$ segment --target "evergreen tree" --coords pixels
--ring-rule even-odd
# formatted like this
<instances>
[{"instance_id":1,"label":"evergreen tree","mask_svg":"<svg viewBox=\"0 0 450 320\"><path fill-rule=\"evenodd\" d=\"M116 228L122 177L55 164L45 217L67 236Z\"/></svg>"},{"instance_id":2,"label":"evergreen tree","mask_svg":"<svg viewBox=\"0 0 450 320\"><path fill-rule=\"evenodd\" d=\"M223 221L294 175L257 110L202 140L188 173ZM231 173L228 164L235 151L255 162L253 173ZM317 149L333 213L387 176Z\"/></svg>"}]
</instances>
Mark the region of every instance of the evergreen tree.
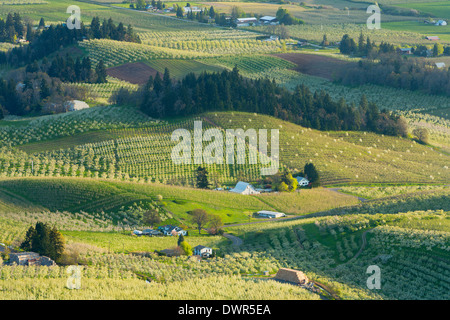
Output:
<instances>
[{"instance_id":1,"label":"evergreen tree","mask_svg":"<svg viewBox=\"0 0 450 320\"><path fill-rule=\"evenodd\" d=\"M106 83L107 81L106 77L107 77L106 69L102 58L97 65L95 70L96 72L97 78L96 83Z\"/></svg>"},{"instance_id":2,"label":"evergreen tree","mask_svg":"<svg viewBox=\"0 0 450 320\"><path fill-rule=\"evenodd\" d=\"M365 39L361 31L358 41L358 54L362 56L366 54L366 50Z\"/></svg>"},{"instance_id":3,"label":"evergreen tree","mask_svg":"<svg viewBox=\"0 0 450 320\"><path fill-rule=\"evenodd\" d=\"M320 185L320 181L319 174L315 167L313 163L307 163L304 167L304 172L308 180L310 181L312 186L318 186Z\"/></svg>"},{"instance_id":4,"label":"evergreen tree","mask_svg":"<svg viewBox=\"0 0 450 320\"><path fill-rule=\"evenodd\" d=\"M45 27L45 23L44 18L41 17L39 23L39 28L42 29Z\"/></svg>"},{"instance_id":5,"label":"evergreen tree","mask_svg":"<svg viewBox=\"0 0 450 320\"><path fill-rule=\"evenodd\" d=\"M50 256L51 250L51 245L49 233L50 229L46 224L41 222L37 222L35 228L35 232L31 242L31 251L38 253L45 256Z\"/></svg>"},{"instance_id":6,"label":"evergreen tree","mask_svg":"<svg viewBox=\"0 0 450 320\"><path fill-rule=\"evenodd\" d=\"M211 6L209 10L209 17L213 19L215 18L216 14L213 6Z\"/></svg>"},{"instance_id":7,"label":"evergreen tree","mask_svg":"<svg viewBox=\"0 0 450 320\"><path fill-rule=\"evenodd\" d=\"M50 89L48 85L46 80L44 78L41 80L40 89L40 95L41 99L45 99L50 96Z\"/></svg>"},{"instance_id":8,"label":"evergreen tree","mask_svg":"<svg viewBox=\"0 0 450 320\"><path fill-rule=\"evenodd\" d=\"M49 257L56 261L58 261L64 252L65 248L65 241L63 236L60 231L57 230L56 227L54 227L50 229L49 234L50 247L48 251L49 251Z\"/></svg>"},{"instance_id":9,"label":"evergreen tree","mask_svg":"<svg viewBox=\"0 0 450 320\"><path fill-rule=\"evenodd\" d=\"M180 234L177 242L177 244L179 247L181 243L185 241L185 239L183 235L184 234Z\"/></svg>"},{"instance_id":10,"label":"evergreen tree","mask_svg":"<svg viewBox=\"0 0 450 320\"><path fill-rule=\"evenodd\" d=\"M30 251L32 247L32 243L34 236L35 238L36 231L34 227L32 226L30 226L26 233L25 238L24 240L20 246L21 249L26 251Z\"/></svg>"},{"instance_id":11,"label":"evergreen tree","mask_svg":"<svg viewBox=\"0 0 450 320\"><path fill-rule=\"evenodd\" d=\"M197 188L206 189L208 188L210 184L208 181L208 172L206 168L199 166L196 171L196 174Z\"/></svg>"}]
</instances>

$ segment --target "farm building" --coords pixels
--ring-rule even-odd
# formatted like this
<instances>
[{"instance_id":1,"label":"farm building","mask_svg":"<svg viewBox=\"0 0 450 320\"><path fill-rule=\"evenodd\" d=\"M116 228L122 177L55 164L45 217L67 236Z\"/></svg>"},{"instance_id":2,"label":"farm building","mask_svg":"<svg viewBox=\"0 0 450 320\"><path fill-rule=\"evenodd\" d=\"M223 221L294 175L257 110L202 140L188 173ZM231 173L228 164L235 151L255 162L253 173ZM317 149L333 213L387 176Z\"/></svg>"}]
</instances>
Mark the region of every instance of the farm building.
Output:
<instances>
[{"instance_id":1,"label":"farm building","mask_svg":"<svg viewBox=\"0 0 450 320\"><path fill-rule=\"evenodd\" d=\"M236 19L236 25L239 27L245 26L249 26L257 24L258 20L257 19L253 17L254 18L240 18Z\"/></svg>"},{"instance_id":2,"label":"farm building","mask_svg":"<svg viewBox=\"0 0 450 320\"><path fill-rule=\"evenodd\" d=\"M437 36L426 36L426 39L432 41L438 41L441 39Z\"/></svg>"},{"instance_id":3,"label":"farm building","mask_svg":"<svg viewBox=\"0 0 450 320\"><path fill-rule=\"evenodd\" d=\"M83 101L77 100L70 100L72 101L67 101L64 105L64 106L66 110L71 112L73 111L77 111L89 108L89 105Z\"/></svg>"},{"instance_id":4,"label":"farm building","mask_svg":"<svg viewBox=\"0 0 450 320\"><path fill-rule=\"evenodd\" d=\"M142 235L142 231L136 230L134 230L133 233L134 235L141 236Z\"/></svg>"},{"instance_id":5,"label":"farm building","mask_svg":"<svg viewBox=\"0 0 450 320\"><path fill-rule=\"evenodd\" d=\"M142 235L153 236L162 236L163 234L163 233L157 230L150 229L146 229L142 231Z\"/></svg>"},{"instance_id":6,"label":"farm building","mask_svg":"<svg viewBox=\"0 0 450 320\"><path fill-rule=\"evenodd\" d=\"M235 188L231 189L230 192L238 193L240 194L247 195L258 194L261 192L256 191L254 187L250 184L245 182L240 181L236 184Z\"/></svg>"},{"instance_id":7,"label":"farm building","mask_svg":"<svg viewBox=\"0 0 450 320\"><path fill-rule=\"evenodd\" d=\"M308 283L308 279L304 273L300 271L286 268L280 268L277 273L275 277L276 280L287 282L295 284L304 285Z\"/></svg>"},{"instance_id":8,"label":"farm building","mask_svg":"<svg viewBox=\"0 0 450 320\"><path fill-rule=\"evenodd\" d=\"M261 24L278 24L278 21L276 17L270 16L264 16L259 19L259 20Z\"/></svg>"},{"instance_id":9,"label":"farm building","mask_svg":"<svg viewBox=\"0 0 450 320\"><path fill-rule=\"evenodd\" d=\"M262 210L263 211L258 211L258 215L261 217L272 218L277 218L284 217L287 215L283 213L270 211Z\"/></svg>"},{"instance_id":10,"label":"farm building","mask_svg":"<svg viewBox=\"0 0 450 320\"><path fill-rule=\"evenodd\" d=\"M435 25L438 26L446 26L447 24L447 22L443 20L440 20L436 22Z\"/></svg>"},{"instance_id":11,"label":"farm building","mask_svg":"<svg viewBox=\"0 0 450 320\"><path fill-rule=\"evenodd\" d=\"M298 186L308 186L310 182L309 180L303 177L296 177L296 178L298 182Z\"/></svg>"},{"instance_id":12,"label":"farm building","mask_svg":"<svg viewBox=\"0 0 450 320\"><path fill-rule=\"evenodd\" d=\"M31 265L50 266L56 265L54 261L53 260L49 258L44 256L40 256L38 253L32 252L22 252L18 253L11 253L10 256L10 264L14 263L18 265L22 265L29 266Z\"/></svg>"},{"instance_id":13,"label":"farm building","mask_svg":"<svg viewBox=\"0 0 450 320\"><path fill-rule=\"evenodd\" d=\"M401 48L397 49L397 52L403 54L412 54L413 52L412 53L412 48Z\"/></svg>"},{"instance_id":14,"label":"farm building","mask_svg":"<svg viewBox=\"0 0 450 320\"><path fill-rule=\"evenodd\" d=\"M207 247L205 246L199 245L195 247L194 248L194 255L197 255L203 257L210 257L212 254L212 248Z\"/></svg>"},{"instance_id":15,"label":"farm building","mask_svg":"<svg viewBox=\"0 0 450 320\"><path fill-rule=\"evenodd\" d=\"M438 69L445 68L446 66L447 65L443 62L436 62L435 64Z\"/></svg>"},{"instance_id":16,"label":"farm building","mask_svg":"<svg viewBox=\"0 0 450 320\"><path fill-rule=\"evenodd\" d=\"M192 13L201 12L201 8L200 10L199 8L194 6L195 7L184 7L184 12L187 13L194 12Z\"/></svg>"},{"instance_id":17,"label":"farm building","mask_svg":"<svg viewBox=\"0 0 450 320\"><path fill-rule=\"evenodd\" d=\"M177 236L181 235L186 236L188 232L179 227L171 225L164 225L166 226L162 226L158 227L159 232L160 232L166 236Z\"/></svg>"},{"instance_id":18,"label":"farm building","mask_svg":"<svg viewBox=\"0 0 450 320\"><path fill-rule=\"evenodd\" d=\"M158 251L154 251L157 252L157 253L168 257L179 256L180 254L180 252L176 251L178 250L172 249L165 249Z\"/></svg>"}]
</instances>

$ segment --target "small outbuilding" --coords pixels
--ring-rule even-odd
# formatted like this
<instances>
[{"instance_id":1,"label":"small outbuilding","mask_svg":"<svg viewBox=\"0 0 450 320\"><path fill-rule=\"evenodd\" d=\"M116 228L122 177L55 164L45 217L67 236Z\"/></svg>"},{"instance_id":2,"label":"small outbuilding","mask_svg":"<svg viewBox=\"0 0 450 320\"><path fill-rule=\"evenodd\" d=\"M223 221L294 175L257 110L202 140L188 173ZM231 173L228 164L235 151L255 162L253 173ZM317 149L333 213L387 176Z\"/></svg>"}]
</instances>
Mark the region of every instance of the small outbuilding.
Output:
<instances>
[{"instance_id":1,"label":"small outbuilding","mask_svg":"<svg viewBox=\"0 0 450 320\"><path fill-rule=\"evenodd\" d=\"M53 261L53 260L48 257L44 256L40 256L38 253L32 252L20 252L18 253L11 253L9 257L10 259L10 264L14 263L18 265L28 266L32 265L43 266L53 266L57 264Z\"/></svg>"},{"instance_id":2,"label":"small outbuilding","mask_svg":"<svg viewBox=\"0 0 450 320\"><path fill-rule=\"evenodd\" d=\"M439 20L434 24L437 26L447 26L447 22L444 20Z\"/></svg>"},{"instance_id":3,"label":"small outbuilding","mask_svg":"<svg viewBox=\"0 0 450 320\"><path fill-rule=\"evenodd\" d=\"M398 53L403 54L407 54L409 55L413 53L413 52L412 48L399 48L398 51Z\"/></svg>"},{"instance_id":4,"label":"small outbuilding","mask_svg":"<svg viewBox=\"0 0 450 320\"><path fill-rule=\"evenodd\" d=\"M297 270L285 268L280 268L277 273L275 277L275 279L280 281L287 282L294 284L302 285L306 285L309 281L306 275L302 272Z\"/></svg>"},{"instance_id":5,"label":"small outbuilding","mask_svg":"<svg viewBox=\"0 0 450 320\"><path fill-rule=\"evenodd\" d=\"M142 231L142 235L151 236L162 236L163 234L163 233L157 230L151 229L146 229Z\"/></svg>"},{"instance_id":6,"label":"small outbuilding","mask_svg":"<svg viewBox=\"0 0 450 320\"><path fill-rule=\"evenodd\" d=\"M246 26L250 26L254 25L258 23L258 21L257 19L253 17L254 18L240 18L236 19L236 25L239 27Z\"/></svg>"},{"instance_id":7,"label":"small outbuilding","mask_svg":"<svg viewBox=\"0 0 450 320\"><path fill-rule=\"evenodd\" d=\"M263 211L258 211L258 215L261 217L270 218L270 219L275 218L286 217L286 214L283 213L270 211L262 210Z\"/></svg>"},{"instance_id":8,"label":"small outbuilding","mask_svg":"<svg viewBox=\"0 0 450 320\"><path fill-rule=\"evenodd\" d=\"M438 69L441 69L446 67L446 64L443 62L436 62L435 64Z\"/></svg>"}]
</instances>

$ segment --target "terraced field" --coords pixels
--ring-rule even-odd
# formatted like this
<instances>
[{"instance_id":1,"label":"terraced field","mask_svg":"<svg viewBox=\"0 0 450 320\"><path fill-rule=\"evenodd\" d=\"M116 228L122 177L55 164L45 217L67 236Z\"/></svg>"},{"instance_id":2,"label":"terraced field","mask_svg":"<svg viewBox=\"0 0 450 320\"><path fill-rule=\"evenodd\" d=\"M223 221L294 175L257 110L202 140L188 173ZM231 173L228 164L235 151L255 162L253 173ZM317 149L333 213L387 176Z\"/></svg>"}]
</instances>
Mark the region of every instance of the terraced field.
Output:
<instances>
[{"instance_id":1,"label":"terraced field","mask_svg":"<svg viewBox=\"0 0 450 320\"><path fill-rule=\"evenodd\" d=\"M318 167L323 183L378 181L389 182L416 182L425 181L429 182L448 181L449 173L446 162L448 155L435 151L431 148L417 144L410 140L378 135L371 133L349 132L320 132L304 128L266 116L239 113L238 112L209 116L215 123L224 128L257 128L278 129L280 133L280 159L282 164L293 169L300 170L306 162L312 162ZM425 168L422 163L426 163ZM416 165L418 169L413 169Z\"/></svg>"},{"instance_id":2,"label":"terraced field","mask_svg":"<svg viewBox=\"0 0 450 320\"><path fill-rule=\"evenodd\" d=\"M104 126L84 120L77 134L105 127L106 131L99 133L83 133L79 138L73 137L62 138L65 127L57 131L62 137L58 138L47 129L40 142L35 142L19 147L30 154L11 149L11 155L4 154L0 163L0 171L3 176L50 176L97 177L124 180L149 181L183 185L194 185L194 172L197 166L193 163L178 165L172 161L172 148L177 144L171 140L171 133L178 128L193 130L194 119L166 124L161 124L140 118L141 124L136 128L126 128L126 122L105 122ZM268 129L278 129L280 133L280 165L291 168L294 172L300 171L307 162L312 162L317 166L323 184L354 183L440 183L449 181L448 155L430 147L418 144L411 140L360 132L322 132L305 128L267 116L244 113L212 113L205 116L203 123L204 129L214 126L219 126L221 130L241 128ZM207 165L213 185L233 184L239 180L256 181L260 176L261 164L250 164L247 160L246 164L231 166L223 164L213 164ZM19 138L14 132L29 136L28 126L18 128L5 127L4 140L10 137ZM42 122L42 127L33 127L30 131L39 132L47 128L46 122ZM78 129L65 120L64 125L72 131ZM53 130L59 128L52 123ZM124 109L117 109L119 115Z\"/></svg>"},{"instance_id":3,"label":"terraced field","mask_svg":"<svg viewBox=\"0 0 450 320\"><path fill-rule=\"evenodd\" d=\"M244 239L244 245L235 250L239 252L266 251L287 265L306 271L309 277L332 288L342 298L350 298L356 294L359 298L406 299L448 299L449 278L450 272L448 267L449 257L448 251L450 240L448 221L449 212L435 211L420 212L420 211L392 214L364 214L326 217L283 222L259 224L228 228L227 231L233 232ZM368 265L378 265L382 271L381 290L366 290L366 270ZM440 230L445 223L445 231Z\"/></svg>"}]
</instances>

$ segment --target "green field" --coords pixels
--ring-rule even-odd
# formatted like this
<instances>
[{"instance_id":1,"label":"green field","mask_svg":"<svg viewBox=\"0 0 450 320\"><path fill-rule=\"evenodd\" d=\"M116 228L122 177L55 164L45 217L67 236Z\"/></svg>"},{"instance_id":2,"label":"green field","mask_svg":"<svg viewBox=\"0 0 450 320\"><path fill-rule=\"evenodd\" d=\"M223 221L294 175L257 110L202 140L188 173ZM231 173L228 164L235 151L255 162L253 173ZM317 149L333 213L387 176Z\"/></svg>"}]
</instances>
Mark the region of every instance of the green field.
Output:
<instances>
[{"instance_id":1,"label":"green field","mask_svg":"<svg viewBox=\"0 0 450 320\"><path fill-rule=\"evenodd\" d=\"M408 3L399 3L395 5L397 6L407 8L415 9L419 11L423 14L429 14L437 18L446 19L450 19L450 4L446 1L408 1Z\"/></svg>"},{"instance_id":2,"label":"green field","mask_svg":"<svg viewBox=\"0 0 450 320\"><path fill-rule=\"evenodd\" d=\"M357 204L358 200L354 197L338 193L325 189L301 190L297 193L281 194L263 194L251 197L244 196L228 192L208 191L189 188L150 184L123 183L89 179L53 178L32 178L28 179L8 179L0 181L0 204L6 208L13 206L26 210L37 212L42 211L58 211L71 213L76 216L81 212L88 213L87 217L96 216L101 220L103 225L105 221L116 224L127 216L130 225L142 223L138 219L147 206L161 206L166 215L162 218L170 219L178 224L192 225L189 212L198 208L203 208L209 213L219 215L226 224L240 222L256 221L260 219L251 217L256 211L263 210L283 211L288 214L297 215L303 215L335 208ZM156 199L159 194L163 197L163 203L157 203Z\"/></svg>"},{"instance_id":3,"label":"green field","mask_svg":"<svg viewBox=\"0 0 450 320\"><path fill-rule=\"evenodd\" d=\"M450 37L449 33L450 31L450 26L442 26L428 25L423 23L423 19L419 21L397 22L387 22L382 24L382 28L385 28L389 30L397 31L414 32L422 35L423 39L427 36L437 36L441 39L440 42L442 43L446 43L450 42ZM434 45L429 40L429 45Z\"/></svg>"},{"instance_id":4,"label":"green field","mask_svg":"<svg viewBox=\"0 0 450 320\"><path fill-rule=\"evenodd\" d=\"M168 60L161 59L157 60L153 60L145 61L148 65L156 70L161 73L164 73L166 67L169 71L172 78L182 78L187 74L192 72L197 74L204 72L220 72L223 68L206 64L202 61L188 60Z\"/></svg>"}]
</instances>

